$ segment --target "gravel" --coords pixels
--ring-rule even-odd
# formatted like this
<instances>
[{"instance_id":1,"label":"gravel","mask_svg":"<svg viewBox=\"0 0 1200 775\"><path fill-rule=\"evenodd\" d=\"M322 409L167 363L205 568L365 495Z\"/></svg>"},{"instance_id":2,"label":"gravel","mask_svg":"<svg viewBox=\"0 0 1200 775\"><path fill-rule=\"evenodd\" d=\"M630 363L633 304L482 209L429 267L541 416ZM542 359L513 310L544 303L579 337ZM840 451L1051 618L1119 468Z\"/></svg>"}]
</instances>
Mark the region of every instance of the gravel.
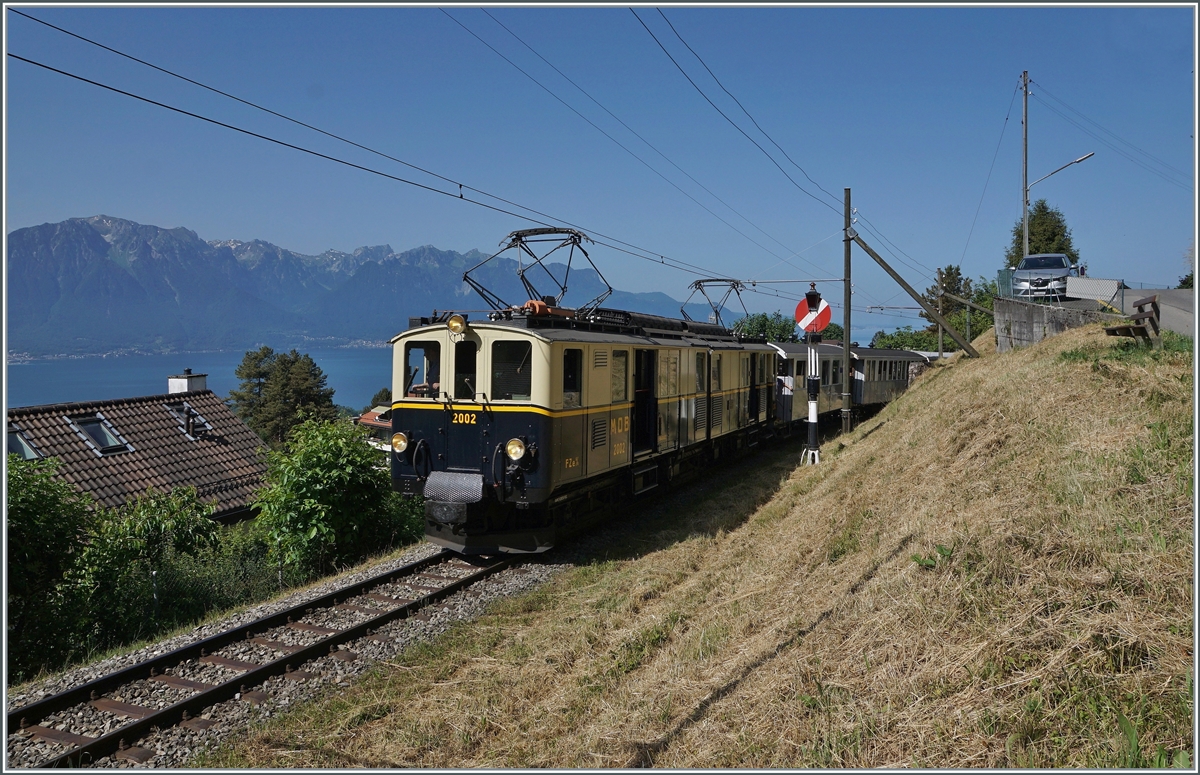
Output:
<instances>
[{"instance_id":1,"label":"gravel","mask_svg":"<svg viewBox=\"0 0 1200 775\"><path fill-rule=\"evenodd\" d=\"M308 661L298 669L313 675L309 680L293 680L285 676L270 678L261 684L244 688L264 692L269 698L260 705L237 698L208 707L199 717L216 722L209 729L200 731L174 726L132 743L155 754L143 765L109 756L92 763L93 767L177 768L185 766L195 753L212 748L254 723L266 719L339 686L345 686L380 660L389 660L413 644L431 639L448 630L453 623L477 617L492 601L531 590L568 565L533 563L486 578L405 620L398 620L381 627L375 635L339 646L357 656L348 662L330 655ZM336 589L438 553L440 548L424 543L401 556L247 610L151 646L76 669L21 688L7 697L7 708L12 709L247 622L332 592ZM121 718L84 704L53 715L41 724L97 736L120 726ZM35 740L26 731L18 730L8 735L6 767L35 768L39 763L66 750L62 745ZM154 681L138 681L111 697L134 704L160 708L189 696L189 692ZM236 677L239 672L190 660L166 672L179 677L216 685ZM368 619L368 614L335 608L304 615L301 622L340 629ZM228 645L217 654L260 664L279 657L280 652L244 640ZM291 645L314 643L321 635L280 626L262 636ZM414 598L428 593L399 582L377 590L396 597ZM458 579L473 571L469 566L453 564L437 568L436 575ZM353 605L388 610L388 604L366 598L349 600ZM417 584L435 585L434 579L416 579Z\"/></svg>"}]
</instances>

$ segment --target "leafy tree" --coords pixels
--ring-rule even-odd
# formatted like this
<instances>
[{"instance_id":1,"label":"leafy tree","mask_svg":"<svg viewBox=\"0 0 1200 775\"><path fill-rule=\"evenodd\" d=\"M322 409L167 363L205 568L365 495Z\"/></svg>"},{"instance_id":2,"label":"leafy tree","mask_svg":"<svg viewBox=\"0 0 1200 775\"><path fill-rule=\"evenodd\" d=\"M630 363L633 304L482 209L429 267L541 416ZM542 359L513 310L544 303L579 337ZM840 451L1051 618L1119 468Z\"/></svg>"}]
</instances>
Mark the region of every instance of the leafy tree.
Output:
<instances>
[{"instance_id":1,"label":"leafy tree","mask_svg":"<svg viewBox=\"0 0 1200 775\"><path fill-rule=\"evenodd\" d=\"M1194 242L1188 248L1184 256L1188 263L1190 268L1188 274L1180 278L1178 289L1193 289L1194 261Z\"/></svg>"},{"instance_id":2,"label":"leafy tree","mask_svg":"<svg viewBox=\"0 0 1200 775\"><path fill-rule=\"evenodd\" d=\"M256 351L248 351L235 373L242 381L239 389L231 391L229 399L236 414L263 439L276 448L284 443L295 426L306 419L331 420L339 415L333 401L334 391L326 387L326 377L308 354L300 354L294 349L287 353L277 353L265 346Z\"/></svg>"},{"instance_id":3,"label":"leafy tree","mask_svg":"<svg viewBox=\"0 0 1200 775\"><path fill-rule=\"evenodd\" d=\"M397 541L415 540L424 528L420 505L392 491L388 470L379 466L378 452L367 444L365 430L346 422L324 422L310 418L294 428L285 450L270 452L266 486L255 495L260 520L269 532L268 542L294 578L308 576L354 562Z\"/></svg>"},{"instance_id":4,"label":"leafy tree","mask_svg":"<svg viewBox=\"0 0 1200 775\"><path fill-rule=\"evenodd\" d=\"M94 519L91 509L92 500L57 475L58 461L53 458L26 461L10 453L7 459L7 632L10 666L17 676L33 672L59 655L52 651L58 637L55 627L58 611L56 588L83 548L86 534Z\"/></svg>"},{"instance_id":5,"label":"leafy tree","mask_svg":"<svg viewBox=\"0 0 1200 775\"><path fill-rule=\"evenodd\" d=\"M870 347L874 348L895 349L908 349L928 352L937 350L937 336L936 331L922 330L914 330L912 326L902 326L890 334L882 331L876 332L870 343ZM954 345L953 340L946 337L944 349L953 349Z\"/></svg>"},{"instance_id":6,"label":"leafy tree","mask_svg":"<svg viewBox=\"0 0 1200 775\"><path fill-rule=\"evenodd\" d=\"M764 336L768 341L783 342L799 342L803 334L793 317L786 317L779 311L770 314L764 313L755 313L739 319L733 326L734 330L741 334L751 336ZM821 334L825 341L841 341L843 334L842 326L831 322Z\"/></svg>"},{"instance_id":7,"label":"leafy tree","mask_svg":"<svg viewBox=\"0 0 1200 775\"><path fill-rule=\"evenodd\" d=\"M1071 232L1061 211L1048 205L1045 199L1039 199L1031 205L1029 213L1029 254L1062 253L1068 256L1072 264L1079 263L1079 256L1072 243ZM1014 268L1024 256L1023 233L1023 223L1019 218L1012 230L1012 242L1005 254L1006 266Z\"/></svg>"}]
</instances>

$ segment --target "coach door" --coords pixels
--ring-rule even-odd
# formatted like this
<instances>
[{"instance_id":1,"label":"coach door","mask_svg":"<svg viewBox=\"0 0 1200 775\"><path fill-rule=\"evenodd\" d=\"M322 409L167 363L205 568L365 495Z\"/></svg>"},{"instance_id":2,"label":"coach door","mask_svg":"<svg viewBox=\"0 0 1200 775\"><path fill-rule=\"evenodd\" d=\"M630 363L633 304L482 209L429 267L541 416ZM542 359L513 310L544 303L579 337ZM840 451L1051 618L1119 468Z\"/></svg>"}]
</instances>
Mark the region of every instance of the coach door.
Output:
<instances>
[{"instance_id":1,"label":"coach door","mask_svg":"<svg viewBox=\"0 0 1200 775\"><path fill-rule=\"evenodd\" d=\"M657 398L655 394L657 352L653 350L635 350L634 398L633 437L632 441L634 455L655 449L657 437Z\"/></svg>"}]
</instances>

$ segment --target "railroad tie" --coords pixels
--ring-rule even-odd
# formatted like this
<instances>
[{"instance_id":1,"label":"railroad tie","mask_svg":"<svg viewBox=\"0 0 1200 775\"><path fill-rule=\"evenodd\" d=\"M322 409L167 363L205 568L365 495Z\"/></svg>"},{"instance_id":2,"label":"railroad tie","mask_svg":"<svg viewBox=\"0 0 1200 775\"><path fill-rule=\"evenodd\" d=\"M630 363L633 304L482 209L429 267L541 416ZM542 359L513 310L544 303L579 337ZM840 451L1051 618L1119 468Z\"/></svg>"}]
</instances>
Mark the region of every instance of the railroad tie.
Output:
<instances>
[{"instance_id":1,"label":"railroad tie","mask_svg":"<svg viewBox=\"0 0 1200 775\"><path fill-rule=\"evenodd\" d=\"M304 622L290 622L286 625L290 628L303 631L316 633L324 635L337 634L341 630L311 624Z\"/></svg>"},{"instance_id":2,"label":"railroad tie","mask_svg":"<svg viewBox=\"0 0 1200 775\"><path fill-rule=\"evenodd\" d=\"M150 679L180 689L188 689L198 691L204 691L213 687L215 685L181 678L176 676L163 674L154 676Z\"/></svg>"},{"instance_id":3,"label":"railroad tie","mask_svg":"<svg viewBox=\"0 0 1200 775\"><path fill-rule=\"evenodd\" d=\"M140 764L145 763L154 756L154 752L140 747L126 745L124 740L121 740L119 749L114 755L114 759L130 761Z\"/></svg>"},{"instance_id":4,"label":"railroad tie","mask_svg":"<svg viewBox=\"0 0 1200 775\"><path fill-rule=\"evenodd\" d=\"M277 651L285 653L294 653L301 650L306 647L300 645L286 644L280 641L271 640L264 637L255 637L249 642Z\"/></svg>"},{"instance_id":5,"label":"railroad tie","mask_svg":"<svg viewBox=\"0 0 1200 775\"><path fill-rule=\"evenodd\" d=\"M375 593L367 593L361 596L371 600L392 605L406 605L414 601L410 599L404 598L398 598L387 595Z\"/></svg>"},{"instance_id":6,"label":"railroad tie","mask_svg":"<svg viewBox=\"0 0 1200 775\"><path fill-rule=\"evenodd\" d=\"M96 738L80 735L65 731L39 725L33 725L24 729L37 738L44 741L53 742L75 747L84 745L95 740Z\"/></svg>"},{"instance_id":7,"label":"railroad tie","mask_svg":"<svg viewBox=\"0 0 1200 775\"><path fill-rule=\"evenodd\" d=\"M217 655L205 655L198 660L202 663L213 664L244 672L261 667L259 664L225 657Z\"/></svg>"},{"instance_id":8,"label":"railroad tie","mask_svg":"<svg viewBox=\"0 0 1200 775\"><path fill-rule=\"evenodd\" d=\"M153 709L106 698L101 698L89 702L92 706L104 711L132 719L139 720L157 712Z\"/></svg>"}]
</instances>

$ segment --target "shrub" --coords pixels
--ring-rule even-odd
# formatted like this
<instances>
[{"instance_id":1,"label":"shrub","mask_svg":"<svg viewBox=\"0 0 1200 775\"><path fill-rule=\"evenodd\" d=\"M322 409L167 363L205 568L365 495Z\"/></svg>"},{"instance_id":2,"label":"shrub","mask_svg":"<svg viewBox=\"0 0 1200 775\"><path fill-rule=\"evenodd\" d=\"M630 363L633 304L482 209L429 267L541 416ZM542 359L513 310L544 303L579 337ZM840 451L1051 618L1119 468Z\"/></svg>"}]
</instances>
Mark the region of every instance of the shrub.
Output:
<instances>
[{"instance_id":1,"label":"shrub","mask_svg":"<svg viewBox=\"0 0 1200 775\"><path fill-rule=\"evenodd\" d=\"M95 529L72 570L67 574L63 591L64 601L75 613L74 618L84 645L99 649L151 634L166 625L192 620L210 608L202 591L180 576L188 560L210 551L218 545L220 527L210 519L214 507L201 502L193 488L178 488L166 493L150 489L120 508L100 512Z\"/></svg>"},{"instance_id":2,"label":"shrub","mask_svg":"<svg viewBox=\"0 0 1200 775\"><path fill-rule=\"evenodd\" d=\"M406 502L391 490L388 472L381 464L379 453L367 443L365 430L346 422L326 422L310 419L295 428L285 451L270 452L266 485L255 497L272 552L277 552L290 578L311 576L358 561L370 553L401 542L415 540L421 533L421 520L416 503Z\"/></svg>"},{"instance_id":3,"label":"shrub","mask_svg":"<svg viewBox=\"0 0 1200 775\"><path fill-rule=\"evenodd\" d=\"M82 550L86 533L92 522L91 499L57 476L58 461L53 458L29 461L10 454L7 460L7 631L10 668L17 677L61 656L56 625L58 604L56 589L63 576Z\"/></svg>"}]
</instances>

